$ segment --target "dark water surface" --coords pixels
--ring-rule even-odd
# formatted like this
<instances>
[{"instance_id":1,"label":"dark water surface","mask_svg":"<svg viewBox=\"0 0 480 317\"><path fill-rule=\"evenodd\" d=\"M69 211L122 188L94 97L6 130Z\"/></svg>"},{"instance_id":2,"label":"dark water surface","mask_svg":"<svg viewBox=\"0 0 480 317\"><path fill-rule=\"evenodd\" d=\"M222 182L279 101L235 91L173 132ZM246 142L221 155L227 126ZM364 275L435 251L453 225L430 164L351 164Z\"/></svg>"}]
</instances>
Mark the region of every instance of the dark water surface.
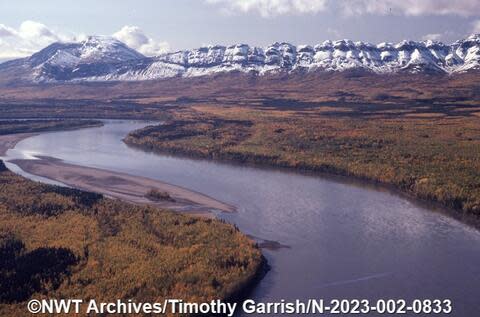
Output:
<instances>
[{"instance_id":1,"label":"dark water surface","mask_svg":"<svg viewBox=\"0 0 480 317\"><path fill-rule=\"evenodd\" d=\"M121 140L130 131L146 125L140 122L109 121L104 127L65 132L47 133L20 142L15 149L8 152L11 157L45 155L63 159L67 162L154 178L201 192L237 207L238 213L218 216L236 224L245 233L264 239L276 241L289 247L276 250L263 250L273 268L250 296L259 301L273 301L312 298L366 298L370 299L391 298L443 298L453 299L454 312L449 316L475 317L480 315L480 232L443 214L386 191L378 191L363 185L354 185L323 178L281 171L240 166L147 153L127 147Z\"/></svg>"}]
</instances>

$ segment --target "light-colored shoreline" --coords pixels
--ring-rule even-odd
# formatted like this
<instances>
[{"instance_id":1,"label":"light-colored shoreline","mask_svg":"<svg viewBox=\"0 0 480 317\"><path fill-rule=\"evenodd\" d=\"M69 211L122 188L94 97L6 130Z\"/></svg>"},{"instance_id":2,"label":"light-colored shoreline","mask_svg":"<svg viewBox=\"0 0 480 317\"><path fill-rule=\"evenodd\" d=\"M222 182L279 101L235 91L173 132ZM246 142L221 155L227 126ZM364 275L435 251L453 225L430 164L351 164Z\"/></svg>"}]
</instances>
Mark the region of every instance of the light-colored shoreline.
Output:
<instances>
[{"instance_id":1,"label":"light-colored shoreline","mask_svg":"<svg viewBox=\"0 0 480 317\"><path fill-rule=\"evenodd\" d=\"M206 216L212 215L211 211L234 212L234 207L197 192L153 179L100 169L70 164L58 159L50 157L38 157L38 159L17 159L7 161L18 166L27 173L53 180L78 189L100 193L106 196L137 204L148 204L181 212ZM9 148L14 148L16 144L22 140L38 134L16 134L0 136L0 155L4 156ZM152 188L169 194L175 201L151 201L145 196Z\"/></svg>"},{"instance_id":2,"label":"light-colored shoreline","mask_svg":"<svg viewBox=\"0 0 480 317\"><path fill-rule=\"evenodd\" d=\"M39 134L37 133L18 133L20 134L16 134L2 135L0 137L0 156L5 156L7 151L15 147L17 143L25 139Z\"/></svg>"}]
</instances>

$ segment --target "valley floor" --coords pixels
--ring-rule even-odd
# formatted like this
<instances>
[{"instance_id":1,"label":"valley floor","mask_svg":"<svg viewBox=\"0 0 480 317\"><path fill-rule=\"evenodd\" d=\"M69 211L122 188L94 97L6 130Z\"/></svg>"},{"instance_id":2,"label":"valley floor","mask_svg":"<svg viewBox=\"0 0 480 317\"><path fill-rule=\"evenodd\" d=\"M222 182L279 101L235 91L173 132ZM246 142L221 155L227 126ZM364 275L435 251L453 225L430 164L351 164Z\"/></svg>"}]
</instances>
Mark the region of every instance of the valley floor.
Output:
<instances>
[{"instance_id":1,"label":"valley floor","mask_svg":"<svg viewBox=\"0 0 480 317\"><path fill-rule=\"evenodd\" d=\"M94 298L99 301L111 301L118 298L130 298L140 302L157 302L167 298L180 298L193 301L208 301L214 299L231 299L239 296L263 275L266 263L256 244L233 226L214 219L176 213L166 209L162 202L149 202L143 192L149 189L168 190L177 203L170 202L170 206L201 212L210 209L222 209L232 211L231 207L200 194L167 184L94 169L82 168L47 158L41 158L37 161L25 160L19 163L28 170L34 172L39 169L53 173L63 181L82 188L81 181L88 187L138 204L130 204L117 199L106 198L101 194L34 182L12 173L0 162L0 292L0 316L27 316L25 302L30 298ZM0 150L4 152L29 134L0 135ZM42 131L46 124L39 124L37 131Z\"/></svg>"},{"instance_id":2,"label":"valley floor","mask_svg":"<svg viewBox=\"0 0 480 317\"><path fill-rule=\"evenodd\" d=\"M242 106L200 103L169 109L171 119L162 125L150 126L133 132L124 140L127 144L147 150L182 155L290 168L355 177L391 185L418 198L439 202L449 208L470 214L480 215L480 108L476 105L448 104L393 104L319 103L297 102L293 100L278 100Z\"/></svg>"}]
</instances>

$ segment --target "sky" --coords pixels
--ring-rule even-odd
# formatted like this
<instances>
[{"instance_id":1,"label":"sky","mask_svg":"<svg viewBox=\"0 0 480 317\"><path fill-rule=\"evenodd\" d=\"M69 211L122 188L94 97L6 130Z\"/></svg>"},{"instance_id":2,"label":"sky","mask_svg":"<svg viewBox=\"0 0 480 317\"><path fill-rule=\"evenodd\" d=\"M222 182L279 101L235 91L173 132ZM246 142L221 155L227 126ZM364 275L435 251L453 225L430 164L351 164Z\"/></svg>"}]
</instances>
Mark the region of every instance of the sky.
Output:
<instances>
[{"instance_id":1,"label":"sky","mask_svg":"<svg viewBox=\"0 0 480 317\"><path fill-rule=\"evenodd\" d=\"M277 41L295 44L316 44L328 39L348 39L373 43L388 42L398 42L404 39L419 40L431 39L450 43L473 33L480 33L480 0L134 0L84 0L80 1L66 0L0 0L0 61L27 56L56 41L81 41L89 35L102 35L113 36L146 55L157 55L165 52L216 44L227 45L242 43L263 47Z\"/></svg>"}]
</instances>

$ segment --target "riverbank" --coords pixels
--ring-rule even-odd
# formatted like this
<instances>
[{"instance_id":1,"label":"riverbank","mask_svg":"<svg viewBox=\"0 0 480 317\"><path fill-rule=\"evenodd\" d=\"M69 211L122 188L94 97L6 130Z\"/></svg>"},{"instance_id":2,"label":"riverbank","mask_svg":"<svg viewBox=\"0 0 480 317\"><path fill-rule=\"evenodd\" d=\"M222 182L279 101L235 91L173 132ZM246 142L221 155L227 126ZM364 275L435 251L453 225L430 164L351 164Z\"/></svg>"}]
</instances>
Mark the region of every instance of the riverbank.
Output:
<instances>
[{"instance_id":1,"label":"riverbank","mask_svg":"<svg viewBox=\"0 0 480 317\"><path fill-rule=\"evenodd\" d=\"M478 289L472 276L478 276L479 232L459 222L385 191L376 191L364 186L354 186L341 182L273 169L263 169L206 161L155 155L127 147L120 141L128 132L139 128L144 124L136 122L110 122L101 128L85 129L67 133L43 134L19 144L14 151L8 152L13 157L22 158L24 154L35 153L60 158L72 164L89 166L161 180L198 191L237 206L239 212L217 214L223 221L234 224L242 232L262 239L258 246L269 247L262 250L273 268L247 297L259 302L276 301L280 299L301 299L314 297L321 293L330 298L356 297L369 298L418 298L428 297L452 298L459 316L471 315L477 299L472 292L465 294L464 289ZM171 237L162 230L162 237ZM278 241L278 245L271 245L270 241ZM394 289L390 285L400 285Z\"/></svg>"},{"instance_id":2,"label":"riverbank","mask_svg":"<svg viewBox=\"0 0 480 317\"><path fill-rule=\"evenodd\" d=\"M9 171L0 159L0 248L9 265L1 268L0 279L13 281L11 286L0 285L0 315L24 315L26 302L31 298L93 298L107 303L118 298L128 298L140 302L152 302L173 297L194 302L206 302L214 299L233 301L243 298L259 281L268 269L268 264L256 243L232 225L213 219L212 212L234 212L235 208L200 193L151 179L70 164L51 157L40 156L33 159L18 159L9 161L28 173L57 181L74 188L50 185L32 181ZM4 156L21 141L39 133L0 134L0 156ZM168 200L149 199L147 194L153 190L168 194Z\"/></svg>"},{"instance_id":3,"label":"riverbank","mask_svg":"<svg viewBox=\"0 0 480 317\"><path fill-rule=\"evenodd\" d=\"M31 298L66 298L94 299L100 302L110 302L119 298L129 298L136 302L150 302L179 297L187 301L206 302L215 299L232 300L250 289L263 275L267 266L266 261L256 244L233 226L217 220L190 216L144 205L136 205L106 198L99 194L34 182L9 172L0 160L0 249L5 256L0 274L0 279L12 281L7 285L0 285L0 315L24 315L27 301Z\"/></svg>"},{"instance_id":4,"label":"riverbank","mask_svg":"<svg viewBox=\"0 0 480 317\"><path fill-rule=\"evenodd\" d=\"M311 167L282 165L272 161L266 161L261 158L258 160L241 160L235 155L223 157L219 155L212 157L196 152L190 152L162 150L158 149L154 150L126 142L125 143L133 149L140 150L150 153L183 159L189 159L197 161L211 161L234 166L250 167L262 170L290 173L315 177L343 184L347 184L356 187L374 190L380 192L387 192L420 206L440 215L445 215L480 231L480 216L474 213L463 212L429 197L418 196L413 192L402 188L390 183L380 181L366 177L353 175L343 170L336 170L332 168L320 169L312 169ZM275 241L271 242L270 241L262 242L262 238L252 237L257 241L262 248L271 249L289 248Z\"/></svg>"},{"instance_id":5,"label":"riverbank","mask_svg":"<svg viewBox=\"0 0 480 317\"><path fill-rule=\"evenodd\" d=\"M16 134L2 135L0 137L0 156L5 156L7 151L15 147L17 143L27 138L32 137L38 134L34 133L18 133L20 134Z\"/></svg>"},{"instance_id":6,"label":"riverbank","mask_svg":"<svg viewBox=\"0 0 480 317\"><path fill-rule=\"evenodd\" d=\"M28 173L62 183L69 186L89 191L100 193L110 197L136 204L146 204L181 212L207 217L211 217L213 211L224 212L235 212L235 207L224 203L202 194L184 188L148 178L141 177L99 169L69 164L51 157L38 157L34 159L19 159L9 161ZM0 156L5 156L8 150L14 148L16 144L25 139L39 134L37 133L22 133L18 134L0 135ZM146 196L152 190L168 193L172 199L164 200L152 200Z\"/></svg>"},{"instance_id":7,"label":"riverbank","mask_svg":"<svg viewBox=\"0 0 480 317\"><path fill-rule=\"evenodd\" d=\"M14 147L19 142L25 139L36 135L41 132L65 131L78 129L82 128L99 127L103 125L102 121L87 119L10 119L0 121L0 156L4 156L8 150Z\"/></svg>"},{"instance_id":8,"label":"riverbank","mask_svg":"<svg viewBox=\"0 0 480 317\"><path fill-rule=\"evenodd\" d=\"M480 125L476 119L466 114L452 113L452 109L445 107L433 109L425 106L412 105L411 109L397 108L393 105L351 105L331 107L313 107L306 109L284 108L220 107L196 106L181 111L171 110L173 119L161 125L147 127L130 133L124 140L126 144L148 151L256 165L286 168L317 173L339 175L386 185L419 199L438 203L461 214L480 215L480 164Z\"/></svg>"},{"instance_id":9,"label":"riverbank","mask_svg":"<svg viewBox=\"0 0 480 317\"><path fill-rule=\"evenodd\" d=\"M211 211L230 212L235 212L234 207L202 194L177 186L143 177L136 176L94 168L69 164L54 158L41 156L34 160L17 159L9 161L28 173L63 183L69 186L88 191L100 193L110 197L137 204L146 204L176 211L206 216L211 215ZM153 189L162 192L167 192L171 199L162 201L149 199L147 194Z\"/></svg>"}]
</instances>

